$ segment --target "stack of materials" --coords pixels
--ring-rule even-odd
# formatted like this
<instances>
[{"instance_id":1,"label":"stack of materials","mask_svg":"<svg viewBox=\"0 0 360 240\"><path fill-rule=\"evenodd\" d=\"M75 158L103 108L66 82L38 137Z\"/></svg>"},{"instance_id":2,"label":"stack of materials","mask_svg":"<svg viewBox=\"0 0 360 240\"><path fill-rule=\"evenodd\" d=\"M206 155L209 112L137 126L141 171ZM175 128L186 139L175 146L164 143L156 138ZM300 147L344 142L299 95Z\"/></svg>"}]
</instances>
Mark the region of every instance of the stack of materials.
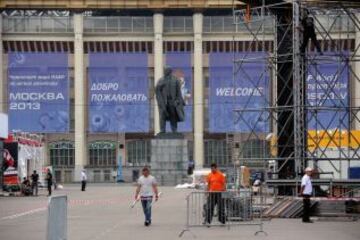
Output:
<instances>
[{"instance_id":1,"label":"stack of materials","mask_svg":"<svg viewBox=\"0 0 360 240\"><path fill-rule=\"evenodd\" d=\"M345 217L354 214L359 214L360 212L360 203L359 199L342 198L338 199L334 198L329 198L331 199L318 199L318 204L316 208L314 213L316 216L323 217Z\"/></svg>"},{"instance_id":2,"label":"stack of materials","mask_svg":"<svg viewBox=\"0 0 360 240\"><path fill-rule=\"evenodd\" d=\"M290 198L285 198L277 202L269 208L263 212L265 217L278 218L297 218L302 216L303 204L303 202L301 198L296 198L288 197ZM317 203L314 201L311 202L311 207L313 207Z\"/></svg>"},{"instance_id":3,"label":"stack of materials","mask_svg":"<svg viewBox=\"0 0 360 240\"><path fill-rule=\"evenodd\" d=\"M360 213L360 199L333 198L311 198L311 205L313 216L322 217L353 217L355 213L355 215ZM287 197L280 200L264 211L263 216L273 218L298 218L302 216L303 204L302 198Z\"/></svg>"}]
</instances>

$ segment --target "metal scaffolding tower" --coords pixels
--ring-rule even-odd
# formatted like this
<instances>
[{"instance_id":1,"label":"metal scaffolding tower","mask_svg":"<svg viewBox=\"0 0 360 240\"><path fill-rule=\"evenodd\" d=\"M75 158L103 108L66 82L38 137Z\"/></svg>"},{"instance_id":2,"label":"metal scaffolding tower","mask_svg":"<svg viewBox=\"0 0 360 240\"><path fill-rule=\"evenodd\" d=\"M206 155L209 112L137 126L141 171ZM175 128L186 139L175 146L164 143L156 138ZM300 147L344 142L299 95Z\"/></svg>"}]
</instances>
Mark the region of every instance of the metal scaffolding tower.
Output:
<instances>
[{"instance_id":1,"label":"metal scaffolding tower","mask_svg":"<svg viewBox=\"0 0 360 240\"><path fill-rule=\"evenodd\" d=\"M261 79L243 78L249 62L266 63L266 70L270 76L269 92L263 105L255 107L247 104L238 104L234 112L236 123L243 121L250 112L255 112L258 119L255 124L249 125L251 129L250 133L242 135L238 156L240 162L251 161L251 157L244 157L245 143L253 139L266 142L269 146L269 156L262 157L262 161L267 164L271 161L277 162L277 174L279 179L299 179L305 166L312 166L316 168L322 178L334 179L344 179L349 177L344 169L355 165L360 166L360 75L359 67L360 53L360 3L356 1L263 1L243 1L252 4L245 9L233 9L234 23L247 30L252 39L249 49L254 45L264 46L266 39L271 39L273 46L272 51L262 52L266 57L253 58L246 54L239 57L234 53L234 84L239 81L250 81L253 87L263 94ZM305 53L300 52L303 39L302 22L307 11L313 20L317 37L321 47L321 52L315 51L313 42L306 47ZM269 128L265 131L259 131L257 126L263 119L265 115ZM273 25L269 30L269 23Z\"/></svg>"}]
</instances>

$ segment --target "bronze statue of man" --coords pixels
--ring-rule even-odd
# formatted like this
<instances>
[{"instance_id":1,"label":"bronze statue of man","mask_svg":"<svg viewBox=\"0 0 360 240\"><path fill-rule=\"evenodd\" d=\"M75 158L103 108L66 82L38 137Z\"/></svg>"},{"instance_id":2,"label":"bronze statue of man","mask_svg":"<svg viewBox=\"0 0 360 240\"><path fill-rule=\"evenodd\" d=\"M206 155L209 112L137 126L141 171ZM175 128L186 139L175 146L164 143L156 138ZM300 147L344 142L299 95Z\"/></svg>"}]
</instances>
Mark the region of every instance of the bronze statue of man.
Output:
<instances>
[{"instance_id":1,"label":"bronze statue of man","mask_svg":"<svg viewBox=\"0 0 360 240\"><path fill-rule=\"evenodd\" d=\"M184 121L185 115L184 111L184 107L185 103L182 96L180 82L172 73L172 69L168 67L165 69L165 73L164 77L159 80L157 84L155 89L156 97L158 104L160 119L160 133L166 133L166 121L170 121L171 128L172 132L177 132L177 123Z\"/></svg>"}]
</instances>

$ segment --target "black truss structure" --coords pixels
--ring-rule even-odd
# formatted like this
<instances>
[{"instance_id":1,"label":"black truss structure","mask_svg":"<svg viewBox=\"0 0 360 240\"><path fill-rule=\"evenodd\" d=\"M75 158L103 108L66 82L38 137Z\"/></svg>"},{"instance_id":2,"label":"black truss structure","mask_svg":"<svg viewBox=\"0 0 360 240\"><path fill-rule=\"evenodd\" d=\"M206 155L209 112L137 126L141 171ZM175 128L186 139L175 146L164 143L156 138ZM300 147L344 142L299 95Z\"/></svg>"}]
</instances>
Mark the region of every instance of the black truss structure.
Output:
<instances>
[{"instance_id":1,"label":"black truss structure","mask_svg":"<svg viewBox=\"0 0 360 240\"><path fill-rule=\"evenodd\" d=\"M299 179L305 166L313 166L326 178L333 178L342 179L347 178L344 168L360 164L360 71L356 69L360 67L360 4L356 1L260 1L252 1L251 9L233 9L234 22L247 30L252 39L252 44L258 44L272 38L274 48L272 52L266 52L267 70L271 77L269 98L264 106L251 108L246 103L234 110L235 122L246 124L245 117L250 111L257 112L260 120L261 116L266 116L270 125L269 132L256 132L257 125L247 125L252 130L248 133L240 133L241 139L238 156L238 161L246 163L259 158L246 155L246 142L256 140L266 142L269 147L269 154L260 157L266 167L270 161L277 163L276 173L279 179ZM301 53L302 35L301 23L306 10L314 20L316 34L322 48L322 53L318 53L314 48L313 43L309 44L305 53ZM234 79L238 79L246 73L246 62L264 61L264 59L252 59L246 56L234 59ZM321 68L324 64L332 67L333 77L329 78ZM248 78L240 81L250 81L254 88L260 88L259 79ZM342 75L348 76L348 82L343 83L339 80ZM269 22L273 22L273 32L266 27ZM251 27L256 24L257 28Z\"/></svg>"}]
</instances>

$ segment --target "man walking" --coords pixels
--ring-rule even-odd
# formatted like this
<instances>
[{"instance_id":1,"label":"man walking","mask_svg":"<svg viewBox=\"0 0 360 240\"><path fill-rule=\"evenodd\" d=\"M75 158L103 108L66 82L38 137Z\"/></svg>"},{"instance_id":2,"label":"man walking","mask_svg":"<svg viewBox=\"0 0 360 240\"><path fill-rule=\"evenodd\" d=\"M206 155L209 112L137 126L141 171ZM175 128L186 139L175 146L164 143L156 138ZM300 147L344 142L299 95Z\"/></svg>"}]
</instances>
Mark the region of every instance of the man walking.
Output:
<instances>
[{"instance_id":1,"label":"man walking","mask_svg":"<svg viewBox=\"0 0 360 240\"><path fill-rule=\"evenodd\" d=\"M218 220L223 224L225 224L225 215L224 202L222 198L222 194L226 189L226 179L224 175L221 171L217 169L217 165L214 163L212 164L211 165L211 173L208 175L207 180L207 190L209 191L209 195L207 201L206 223L211 224L212 219L214 214L214 207L217 206L218 212Z\"/></svg>"},{"instance_id":2,"label":"man walking","mask_svg":"<svg viewBox=\"0 0 360 240\"><path fill-rule=\"evenodd\" d=\"M38 196L38 185L39 175L37 174L36 170L34 170L32 176L31 174L32 186L32 194L36 196Z\"/></svg>"},{"instance_id":3,"label":"man walking","mask_svg":"<svg viewBox=\"0 0 360 240\"><path fill-rule=\"evenodd\" d=\"M144 225L147 226L151 225L151 207L154 193L155 195L155 201L159 200L158 199L158 190L156 180L151 174L150 176L150 171L148 167L144 167L142 171L142 175L138 180L137 186L135 194L135 200L138 200L140 195L140 199L142 204L143 211L145 216L145 220Z\"/></svg>"},{"instance_id":4,"label":"man walking","mask_svg":"<svg viewBox=\"0 0 360 240\"><path fill-rule=\"evenodd\" d=\"M305 223L312 223L312 221L310 219L310 211L311 205L310 198L313 190L312 187L311 176L312 172L312 168L308 167L305 170L305 174L302 178L301 185L301 194L303 197L303 214L302 221Z\"/></svg>"},{"instance_id":5,"label":"man walking","mask_svg":"<svg viewBox=\"0 0 360 240\"><path fill-rule=\"evenodd\" d=\"M85 191L87 179L87 176L84 168L81 173L81 191Z\"/></svg>"}]
</instances>

